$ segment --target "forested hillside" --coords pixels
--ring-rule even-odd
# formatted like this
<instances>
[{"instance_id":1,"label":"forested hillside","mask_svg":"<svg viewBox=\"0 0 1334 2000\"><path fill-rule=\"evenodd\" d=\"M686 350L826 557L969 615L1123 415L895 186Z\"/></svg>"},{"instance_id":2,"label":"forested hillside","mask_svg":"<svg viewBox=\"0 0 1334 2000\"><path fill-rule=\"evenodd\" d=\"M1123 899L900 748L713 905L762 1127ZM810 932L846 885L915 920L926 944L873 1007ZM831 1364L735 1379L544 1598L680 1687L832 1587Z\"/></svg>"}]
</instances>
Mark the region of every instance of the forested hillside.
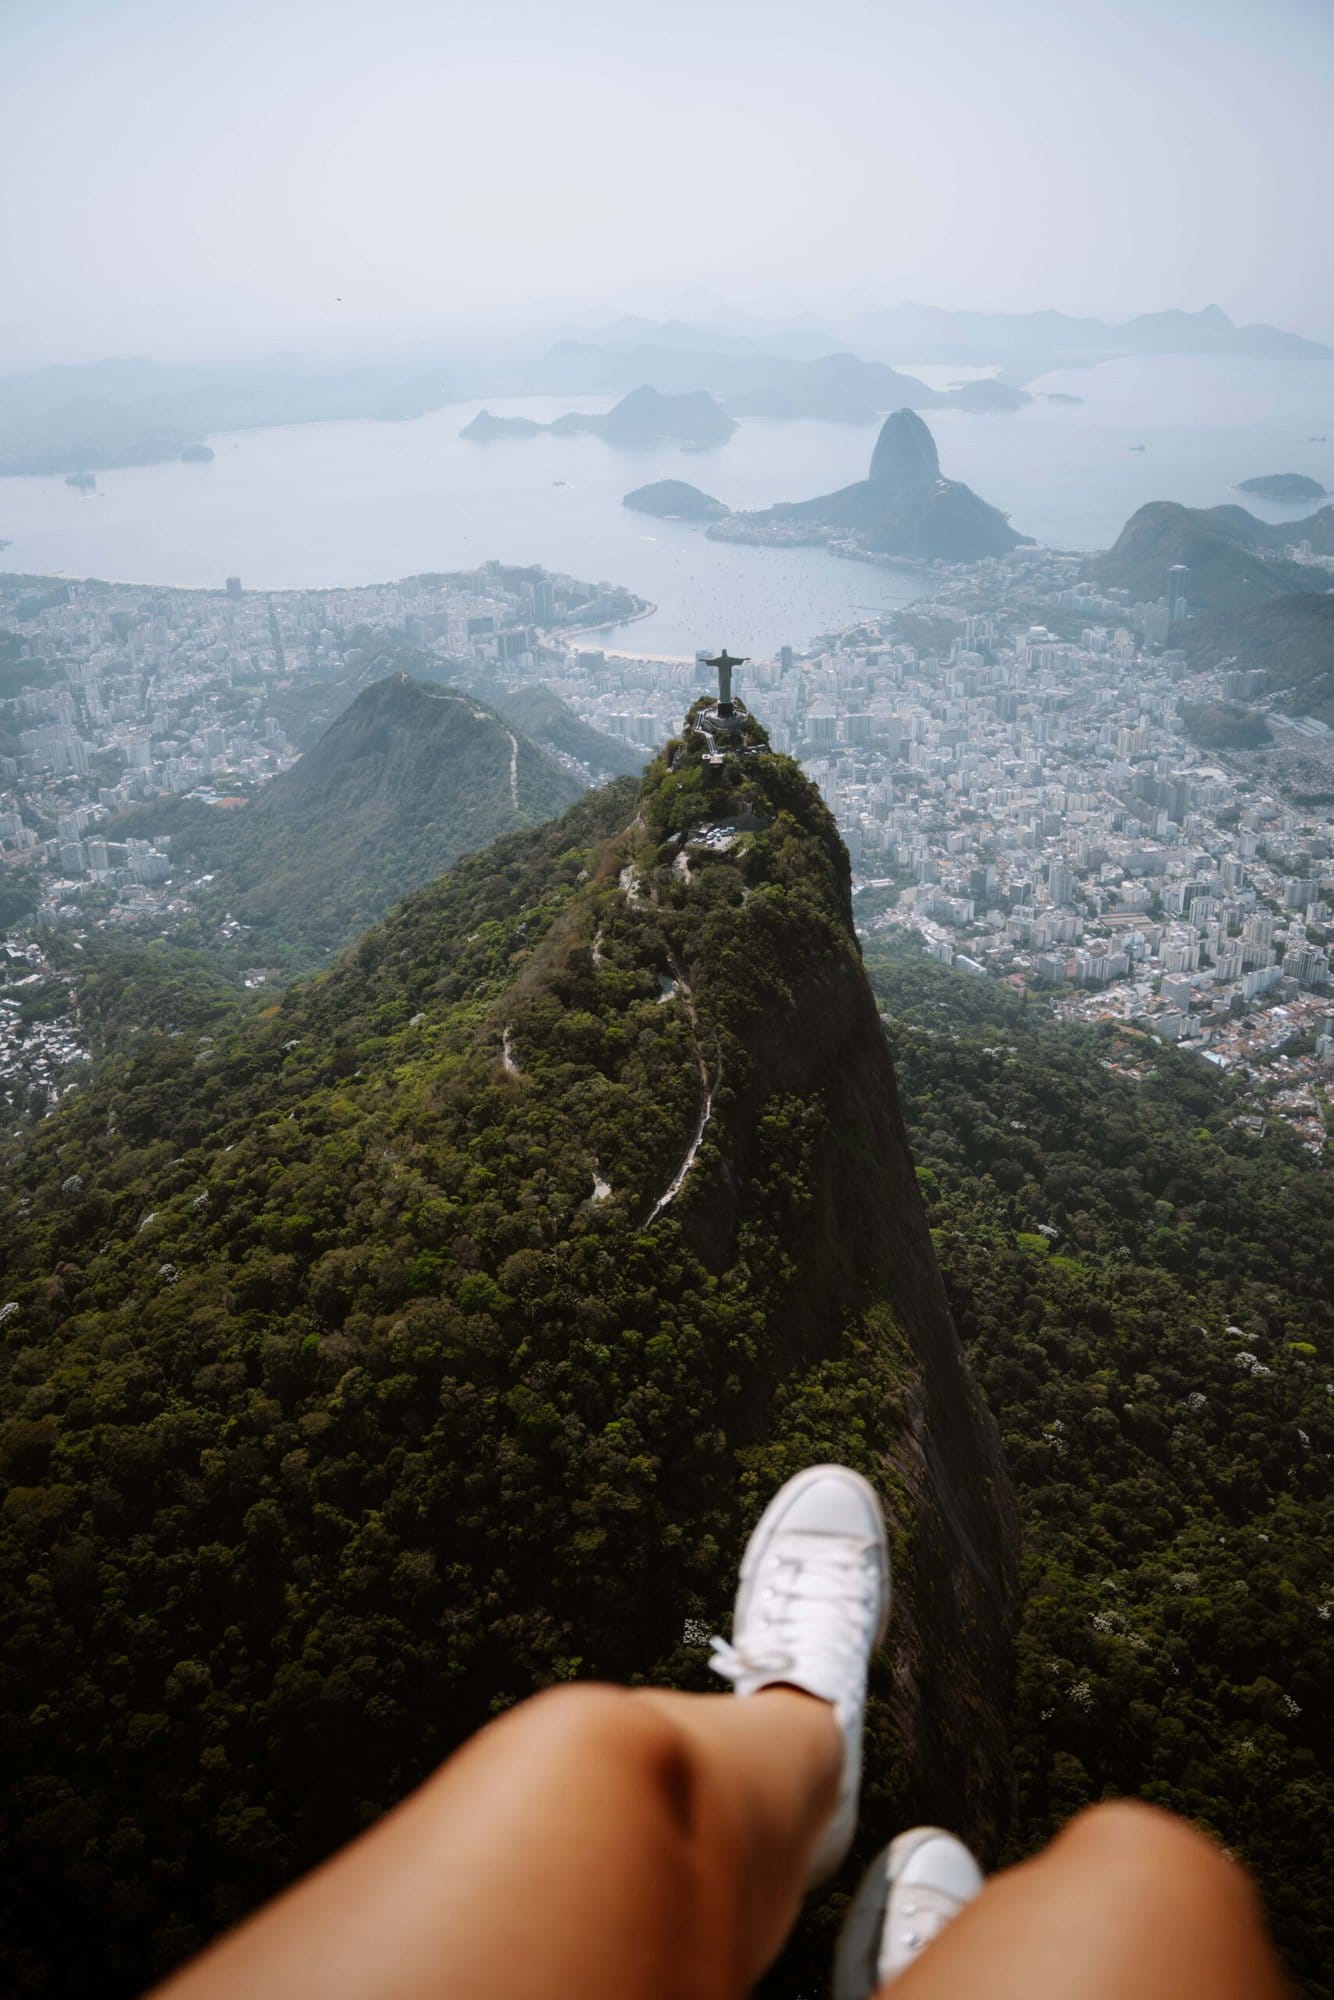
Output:
<instances>
[{"instance_id":1,"label":"forested hillside","mask_svg":"<svg viewBox=\"0 0 1334 2000\"><path fill-rule=\"evenodd\" d=\"M1192 1815L1257 1868L1285 1952L1311 1994L1328 1995L1334 1954L1334 1734L1328 1690L1334 1685L1334 1309L1334 1182L1279 1121L1257 1138L1225 1080L1200 1061L1133 1034L1060 1028L996 986L869 947L867 965L885 1010L918 1170L955 1315L999 1423L1023 1518L1023 1599L1015 1730L1023 1809L1016 1852L1040 1842L1084 1802L1132 1792Z\"/></svg>"},{"instance_id":2,"label":"forested hillside","mask_svg":"<svg viewBox=\"0 0 1334 2000\"><path fill-rule=\"evenodd\" d=\"M875 1669L863 1854L907 1819L946 1818L996 1853L1013 1804L1007 1719L1016 1524L994 1434L962 1364L903 1133L886 1043L851 931L847 859L819 796L788 759L746 752L712 766L684 753L464 862L369 933L340 965L248 1019L133 1043L5 1159L0 1208L0 1441L6 1485L0 1563L9 1782L0 1827L5 1987L18 1993L128 1994L376 1814L488 1715L550 1680L599 1675L709 1685L702 1640L726 1624L744 1532L777 1481L812 1459L844 1457L873 1476L889 1508L897 1581L891 1645Z\"/></svg>"},{"instance_id":3,"label":"forested hillside","mask_svg":"<svg viewBox=\"0 0 1334 2000\"><path fill-rule=\"evenodd\" d=\"M639 776L650 757L647 747L610 735L581 721L577 714L545 685L535 684L506 691L498 697L479 687L478 698L489 703L502 717L542 747L578 760L598 782L621 776Z\"/></svg>"},{"instance_id":4,"label":"forested hillside","mask_svg":"<svg viewBox=\"0 0 1334 2000\"><path fill-rule=\"evenodd\" d=\"M514 827L539 824L580 796L582 781L474 697L396 673L364 689L305 754L241 808L226 812L185 799L173 811L154 801L111 827L113 833L170 831L173 861L205 871L209 879L197 892L210 939L217 919L227 915L246 927L245 959L288 971L325 963L405 894L429 881L463 853L476 851Z\"/></svg>"}]
</instances>

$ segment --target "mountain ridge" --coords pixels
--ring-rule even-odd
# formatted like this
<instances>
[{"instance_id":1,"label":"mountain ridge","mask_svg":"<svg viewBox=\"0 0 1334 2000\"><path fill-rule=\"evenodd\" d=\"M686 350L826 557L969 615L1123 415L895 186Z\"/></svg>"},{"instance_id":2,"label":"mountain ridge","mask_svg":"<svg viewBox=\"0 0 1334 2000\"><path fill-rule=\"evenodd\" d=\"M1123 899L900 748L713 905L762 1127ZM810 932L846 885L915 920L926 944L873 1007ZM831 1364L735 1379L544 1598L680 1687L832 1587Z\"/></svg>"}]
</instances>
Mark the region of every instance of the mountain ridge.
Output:
<instances>
[{"instance_id":1,"label":"mountain ridge","mask_svg":"<svg viewBox=\"0 0 1334 2000\"><path fill-rule=\"evenodd\" d=\"M509 835L404 902L335 966L204 1048L164 1039L111 1066L12 1155L0 1198L0 1285L11 1310L0 1382L5 1413L44 1370L43 1420L5 1435L25 1496L5 1518L4 1588L50 1563L43 1538L55 1517L83 1538L84 1585L35 1600L8 1691L20 1722L7 1815L9 1931L69 1989L95 1960L104 1991L129 1992L337 1842L496 1708L550 1679L586 1675L708 1684L690 1633L725 1618L743 1532L778 1479L811 1459L837 1455L869 1472L886 1498L897 1574L893 1650L873 1671L868 1840L913 1817L946 1816L995 1853L1013 1796L1003 1719L1016 1561L1014 1513L994 1431L967 1376L922 1209L884 1037L851 926L848 860L819 794L752 726L733 738L701 710L644 779L587 796L559 821ZM113 1838L132 1789L141 1843L131 1854ZM115 1465L115 1517L89 1513Z\"/></svg>"}]
</instances>

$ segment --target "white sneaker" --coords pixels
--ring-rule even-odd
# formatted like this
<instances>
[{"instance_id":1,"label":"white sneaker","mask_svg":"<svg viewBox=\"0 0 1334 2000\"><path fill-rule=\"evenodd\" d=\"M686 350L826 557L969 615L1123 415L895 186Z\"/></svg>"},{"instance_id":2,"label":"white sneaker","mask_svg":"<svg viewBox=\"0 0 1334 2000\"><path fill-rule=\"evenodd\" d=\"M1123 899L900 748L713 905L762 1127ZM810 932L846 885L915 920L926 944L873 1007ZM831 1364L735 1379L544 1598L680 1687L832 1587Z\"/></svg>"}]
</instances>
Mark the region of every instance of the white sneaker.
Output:
<instances>
[{"instance_id":1,"label":"white sneaker","mask_svg":"<svg viewBox=\"0 0 1334 2000\"><path fill-rule=\"evenodd\" d=\"M743 1698L775 1684L799 1688L831 1704L844 1739L844 1765L837 1804L811 1863L807 1884L811 1888L829 1877L845 1857L856 1823L861 1770L861 1744L869 1658L885 1634L891 1599L890 1562L882 1512L873 1488L859 1474L838 1465L819 1465L795 1475L775 1495L752 1534L742 1561L731 1643L715 1637L710 1664Z\"/></svg>"},{"instance_id":2,"label":"white sneaker","mask_svg":"<svg viewBox=\"0 0 1334 2000\"><path fill-rule=\"evenodd\" d=\"M834 2000L865 2000L903 1973L984 1885L981 1872L971 1853L957 1838L935 1827L918 1827L902 1834L872 1862L852 1903L838 1942L834 1973Z\"/></svg>"}]
</instances>

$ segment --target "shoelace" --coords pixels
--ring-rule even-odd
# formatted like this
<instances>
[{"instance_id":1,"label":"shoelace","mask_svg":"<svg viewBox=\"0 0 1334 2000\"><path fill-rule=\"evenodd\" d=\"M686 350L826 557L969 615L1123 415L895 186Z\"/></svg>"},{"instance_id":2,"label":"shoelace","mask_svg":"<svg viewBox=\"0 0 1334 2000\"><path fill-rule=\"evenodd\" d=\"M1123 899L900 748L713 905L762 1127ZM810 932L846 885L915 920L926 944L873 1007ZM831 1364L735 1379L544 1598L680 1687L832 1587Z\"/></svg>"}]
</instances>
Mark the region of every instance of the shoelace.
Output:
<instances>
[{"instance_id":1,"label":"shoelace","mask_svg":"<svg viewBox=\"0 0 1334 2000\"><path fill-rule=\"evenodd\" d=\"M863 1665L867 1630L871 1620L874 1586L864 1557L870 1544L860 1544L854 1554L827 1547L802 1548L793 1540L773 1550L752 1616L761 1629L731 1642L714 1635L709 1667L733 1683L790 1672L798 1667L798 1653L813 1648L830 1660L840 1674Z\"/></svg>"}]
</instances>

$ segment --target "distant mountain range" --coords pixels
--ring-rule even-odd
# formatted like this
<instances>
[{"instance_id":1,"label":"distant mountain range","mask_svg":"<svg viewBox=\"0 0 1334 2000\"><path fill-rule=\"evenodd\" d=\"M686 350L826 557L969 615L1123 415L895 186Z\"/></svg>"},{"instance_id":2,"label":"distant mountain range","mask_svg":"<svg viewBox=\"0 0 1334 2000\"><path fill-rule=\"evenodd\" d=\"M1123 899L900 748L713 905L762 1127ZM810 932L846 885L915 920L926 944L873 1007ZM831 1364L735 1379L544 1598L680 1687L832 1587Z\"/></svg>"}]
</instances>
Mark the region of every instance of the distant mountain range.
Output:
<instances>
[{"instance_id":1,"label":"distant mountain range","mask_svg":"<svg viewBox=\"0 0 1334 2000\"><path fill-rule=\"evenodd\" d=\"M923 409L961 408L977 412L1013 411L1033 400L1028 393L1014 384L987 378L939 391L879 360L865 360L848 351L798 358L766 351L744 353L662 341L610 342L592 340L559 342L540 360L519 369L513 386L526 393L559 394L616 393L634 383L650 382L668 394L704 389L720 400L734 419L770 421L804 419L868 424L896 407Z\"/></svg>"},{"instance_id":2,"label":"distant mountain range","mask_svg":"<svg viewBox=\"0 0 1334 2000\"><path fill-rule=\"evenodd\" d=\"M1009 410L1030 400L1023 382L1065 362L1094 363L1121 355L1228 354L1275 361L1331 358L1334 348L1264 324L1237 326L1218 308L1145 314L1119 324L1052 311L1008 314L951 311L910 303L821 322L703 326L622 316L546 347L517 352L513 340L452 345L446 358L336 365L285 355L225 364L168 364L137 357L36 369L0 378L0 475L65 473L172 459L209 433L299 422L412 418L464 398L526 394L619 394L649 383L665 397L707 391L737 419L807 418L868 423L895 407ZM894 364L904 362L999 367L1002 377L935 390Z\"/></svg>"},{"instance_id":3,"label":"distant mountain range","mask_svg":"<svg viewBox=\"0 0 1334 2000\"><path fill-rule=\"evenodd\" d=\"M540 359L518 363L511 378L515 392L559 394L617 393L636 382L650 381L663 390L708 389L738 418L804 417L866 423L896 407L1008 410L1032 400L1019 383L1065 362L1093 363L1118 356L1219 353L1274 360L1331 358L1334 348L1265 325L1237 327L1218 307L1144 315L1120 324L1050 312L1022 314L953 313L929 306L906 305L817 326L775 328L749 338L677 322L622 319L580 338L558 342ZM999 366L1003 379L985 378L937 391L891 362Z\"/></svg>"},{"instance_id":4,"label":"distant mountain range","mask_svg":"<svg viewBox=\"0 0 1334 2000\"><path fill-rule=\"evenodd\" d=\"M821 532L853 532L861 546L872 552L911 558L966 562L1006 552L1028 539L1012 529L1006 516L963 484L942 477L935 442L927 425L915 412L902 408L887 419L876 442L867 479L824 496L732 517L708 532L726 538L784 539L783 530L807 528Z\"/></svg>"},{"instance_id":5,"label":"distant mountain range","mask_svg":"<svg viewBox=\"0 0 1334 2000\"><path fill-rule=\"evenodd\" d=\"M1012 364L1038 356L1054 361L1062 357L1107 358L1111 356L1222 353L1265 359L1334 358L1334 348L1266 324L1237 325L1215 304L1194 312L1172 309L1114 322L1051 311L1024 313L959 312L908 302L895 308L858 314L840 326L865 347L895 352L905 359Z\"/></svg>"},{"instance_id":6,"label":"distant mountain range","mask_svg":"<svg viewBox=\"0 0 1334 2000\"><path fill-rule=\"evenodd\" d=\"M1281 550L1307 540L1315 554L1334 555L1334 505L1303 519L1272 526L1235 505L1197 510L1162 500L1141 507L1127 523L1111 550L1089 558L1089 572L1105 587L1125 588L1140 600L1155 601L1165 595L1170 567L1183 563L1190 568L1190 603L1198 609L1235 612L1277 597L1310 593L1320 572L1284 557Z\"/></svg>"},{"instance_id":7,"label":"distant mountain range","mask_svg":"<svg viewBox=\"0 0 1334 2000\"><path fill-rule=\"evenodd\" d=\"M219 365L164 364L137 357L75 366L55 366L0 378L0 475L61 473L81 469L101 469L177 458L204 434L293 423L361 418L399 420L418 416L446 402L454 390L443 368L416 363L330 367L289 355L257 362Z\"/></svg>"}]
</instances>

